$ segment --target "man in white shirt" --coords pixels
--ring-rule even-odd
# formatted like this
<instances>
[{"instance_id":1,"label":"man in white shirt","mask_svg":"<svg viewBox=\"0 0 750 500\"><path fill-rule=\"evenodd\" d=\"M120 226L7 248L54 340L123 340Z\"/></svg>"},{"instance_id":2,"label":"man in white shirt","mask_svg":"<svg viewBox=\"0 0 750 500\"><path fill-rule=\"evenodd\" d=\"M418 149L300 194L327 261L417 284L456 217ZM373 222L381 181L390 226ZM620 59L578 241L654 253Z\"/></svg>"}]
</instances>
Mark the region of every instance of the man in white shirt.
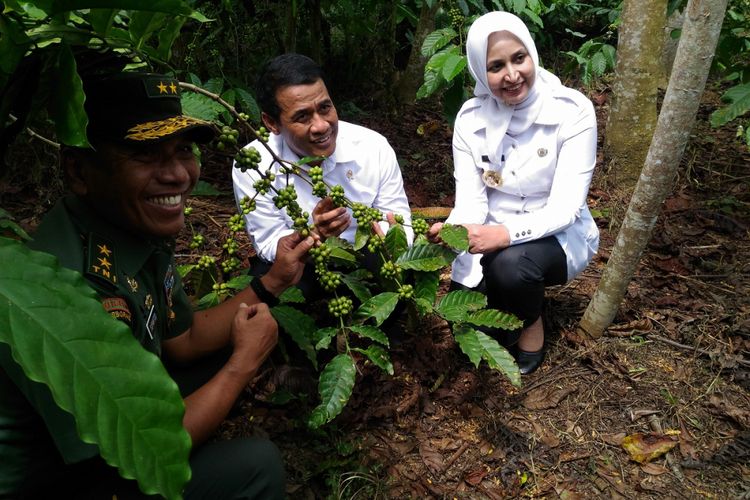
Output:
<instances>
[{"instance_id":1,"label":"man in white shirt","mask_svg":"<svg viewBox=\"0 0 750 500\"><path fill-rule=\"evenodd\" d=\"M348 199L382 211L403 216L408 236L411 241L410 211L395 153L384 137L378 133L363 127L339 120L336 109L325 85L322 69L306 56L291 53L278 56L265 65L258 81L256 97L261 108L263 124L272 132L267 144L281 159L293 161L312 155L326 158L308 165L319 164L323 172L323 180L330 186L341 185ZM270 169L275 175L273 185L277 190L292 184L297 192L297 204L310 215L310 221L321 240L335 235L353 243L357 227L350 208L335 206L330 197L321 199L313 194L309 180L282 173L265 146L257 140L249 144L261 153L260 172ZM278 239L293 232L293 221L284 211L277 209L272 199L275 194L271 189L267 194L255 197L256 209L246 215L246 227L259 257L266 263L275 261ZM260 178L260 173L251 169L243 172L235 167L233 171L234 194L238 204L245 196L253 198L256 193L253 183ZM253 274L262 274L263 263L256 263ZM385 233L389 226L388 221L381 221L380 226Z\"/></svg>"}]
</instances>

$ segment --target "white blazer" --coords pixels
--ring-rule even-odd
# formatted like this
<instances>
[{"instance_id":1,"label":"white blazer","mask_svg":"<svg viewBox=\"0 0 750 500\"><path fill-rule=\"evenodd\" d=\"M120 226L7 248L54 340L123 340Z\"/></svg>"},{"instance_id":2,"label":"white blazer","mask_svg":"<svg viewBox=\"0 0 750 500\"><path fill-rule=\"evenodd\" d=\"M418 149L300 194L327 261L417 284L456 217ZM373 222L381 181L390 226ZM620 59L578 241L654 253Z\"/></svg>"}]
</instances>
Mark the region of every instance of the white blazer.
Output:
<instances>
[{"instance_id":1,"label":"white blazer","mask_svg":"<svg viewBox=\"0 0 750 500\"><path fill-rule=\"evenodd\" d=\"M572 279L584 269L598 249L599 231L589 211L586 200L596 161L597 129L595 112L592 103L580 92L563 86L554 88L552 103L546 103L535 123L514 138L506 134L500 146L499 163L491 163L486 144L486 123L479 112L482 100L492 97L472 98L463 105L456 119L453 138L454 172L456 187L455 206L446 222L453 224L468 223L493 225L502 224L509 230L512 246L554 234L566 254L568 280ZM451 279L470 287L478 285L482 278L481 255L463 252L454 260Z\"/></svg>"}]
</instances>

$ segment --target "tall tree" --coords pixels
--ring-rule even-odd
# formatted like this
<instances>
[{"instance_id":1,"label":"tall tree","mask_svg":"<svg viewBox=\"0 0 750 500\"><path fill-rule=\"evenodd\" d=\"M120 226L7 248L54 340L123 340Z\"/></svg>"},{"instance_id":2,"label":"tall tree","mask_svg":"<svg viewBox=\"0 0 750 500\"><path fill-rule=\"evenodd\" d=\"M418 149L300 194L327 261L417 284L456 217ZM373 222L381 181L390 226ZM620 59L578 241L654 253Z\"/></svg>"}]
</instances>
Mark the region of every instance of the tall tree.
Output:
<instances>
[{"instance_id":1,"label":"tall tree","mask_svg":"<svg viewBox=\"0 0 750 500\"><path fill-rule=\"evenodd\" d=\"M598 338L611 323L624 296L628 284L634 274L643 251L649 240L663 201L672 189L676 173L692 128L716 47L728 0L690 0L686 9L686 17L673 68L653 139L649 151L611 255L599 285L579 325L580 332L590 337Z\"/></svg>"},{"instance_id":2,"label":"tall tree","mask_svg":"<svg viewBox=\"0 0 750 500\"><path fill-rule=\"evenodd\" d=\"M622 21L618 34L617 59L610 112L606 128L605 153L612 168L609 174L619 188L629 192L635 184L646 156L657 121L657 110L656 105L657 89L663 74L663 68L660 58L667 7L667 0L625 0L623 4Z\"/></svg>"},{"instance_id":3,"label":"tall tree","mask_svg":"<svg viewBox=\"0 0 750 500\"><path fill-rule=\"evenodd\" d=\"M427 35L435 29L435 16L440 5L439 1L434 0L422 2L419 19L414 34L413 41L407 67L400 75L395 92L397 101L402 104L415 102L417 91L421 85L424 72L424 67L428 57L423 56L420 49Z\"/></svg>"}]
</instances>

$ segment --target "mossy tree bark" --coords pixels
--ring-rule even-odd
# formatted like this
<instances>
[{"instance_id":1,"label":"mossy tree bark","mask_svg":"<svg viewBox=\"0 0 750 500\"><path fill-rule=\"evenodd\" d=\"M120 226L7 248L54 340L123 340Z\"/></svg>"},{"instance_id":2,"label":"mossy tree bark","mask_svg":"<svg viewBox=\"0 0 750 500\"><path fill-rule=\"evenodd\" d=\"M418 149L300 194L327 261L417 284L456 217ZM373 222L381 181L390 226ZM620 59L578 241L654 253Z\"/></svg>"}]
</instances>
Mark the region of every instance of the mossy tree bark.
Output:
<instances>
[{"instance_id":1,"label":"mossy tree bark","mask_svg":"<svg viewBox=\"0 0 750 500\"><path fill-rule=\"evenodd\" d=\"M673 68L653 139L650 148L612 252L599 285L590 302L579 325L579 332L588 337L598 338L612 322L651 235L663 201L672 189L677 171L694 122L717 43L728 0L690 0L686 9L686 17Z\"/></svg>"},{"instance_id":2,"label":"mossy tree bark","mask_svg":"<svg viewBox=\"0 0 750 500\"><path fill-rule=\"evenodd\" d=\"M645 160L657 120L656 100L658 86L664 73L660 55L662 51L664 26L666 21L667 0L624 0L622 18L618 36L617 59L610 111L606 128L605 152L610 168L608 176L619 189L629 192L633 189Z\"/></svg>"}]
</instances>

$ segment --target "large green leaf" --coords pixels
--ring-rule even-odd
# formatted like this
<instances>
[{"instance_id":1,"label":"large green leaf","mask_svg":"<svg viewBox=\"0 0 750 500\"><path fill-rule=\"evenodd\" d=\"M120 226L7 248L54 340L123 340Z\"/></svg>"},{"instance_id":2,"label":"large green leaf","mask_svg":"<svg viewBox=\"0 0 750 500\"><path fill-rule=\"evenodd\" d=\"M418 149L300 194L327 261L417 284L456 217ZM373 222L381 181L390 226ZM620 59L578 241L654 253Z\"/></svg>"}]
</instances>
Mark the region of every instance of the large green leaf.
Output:
<instances>
[{"instance_id":1,"label":"large green leaf","mask_svg":"<svg viewBox=\"0 0 750 500\"><path fill-rule=\"evenodd\" d=\"M432 244L424 245L412 246L395 261L403 269L409 269L419 271L435 271L451 264L456 255L451 249L439 245Z\"/></svg>"},{"instance_id":2,"label":"large green leaf","mask_svg":"<svg viewBox=\"0 0 750 500\"><path fill-rule=\"evenodd\" d=\"M439 233L440 239L453 249L460 251L467 251L469 247L468 231L465 227L460 225L444 224Z\"/></svg>"},{"instance_id":3,"label":"large green leaf","mask_svg":"<svg viewBox=\"0 0 750 500\"><path fill-rule=\"evenodd\" d=\"M91 26L94 31L101 36L104 37L108 36L109 31L118 12L116 9L92 9L88 15L88 19Z\"/></svg>"},{"instance_id":4,"label":"large green leaf","mask_svg":"<svg viewBox=\"0 0 750 500\"><path fill-rule=\"evenodd\" d=\"M360 337L367 338L374 341L386 346L387 348L389 345L389 339L383 331L376 327L369 325L352 325L348 328Z\"/></svg>"},{"instance_id":5,"label":"large green leaf","mask_svg":"<svg viewBox=\"0 0 750 500\"><path fill-rule=\"evenodd\" d=\"M315 350L322 350L327 349L330 345L331 341L338 333L339 329L334 327L327 327L316 330L313 335L313 341L315 344Z\"/></svg>"},{"instance_id":6,"label":"large green leaf","mask_svg":"<svg viewBox=\"0 0 750 500\"><path fill-rule=\"evenodd\" d=\"M291 286L282 292L278 298L281 303L305 303L306 301L304 296L301 290L296 286Z\"/></svg>"},{"instance_id":7,"label":"large green leaf","mask_svg":"<svg viewBox=\"0 0 750 500\"><path fill-rule=\"evenodd\" d=\"M30 44L30 40L24 32L23 26L15 19L0 13L0 54L3 54L0 58L0 88L4 87L7 80L14 71L22 59L27 49Z\"/></svg>"},{"instance_id":8,"label":"large green leaf","mask_svg":"<svg viewBox=\"0 0 750 500\"><path fill-rule=\"evenodd\" d=\"M466 320L469 323L480 326L486 326L496 328L501 328L507 330L514 330L523 327L523 322L513 315L494 309L483 309L469 314Z\"/></svg>"},{"instance_id":9,"label":"large green leaf","mask_svg":"<svg viewBox=\"0 0 750 500\"><path fill-rule=\"evenodd\" d=\"M432 32L426 36L421 48L421 54L425 57L429 58L439 50L449 43L459 35L451 28L443 28Z\"/></svg>"},{"instance_id":10,"label":"large green leaf","mask_svg":"<svg viewBox=\"0 0 750 500\"><path fill-rule=\"evenodd\" d=\"M497 370L506 375L512 384L519 388L521 384L521 376L517 364L511 354L494 339L484 333L479 331L475 331L479 343L482 347L482 357L488 364L493 369Z\"/></svg>"},{"instance_id":11,"label":"large green leaf","mask_svg":"<svg viewBox=\"0 0 750 500\"><path fill-rule=\"evenodd\" d=\"M308 421L308 425L313 428L318 428L333 419L340 413L350 397L354 386L356 371L354 360L347 354L339 354L327 364L320 376L318 388L321 402L313 411Z\"/></svg>"},{"instance_id":12,"label":"large green leaf","mask_svg":"<svg viewBox=\"0 0 750 500\"><path fill-rule=\"evenodd\" d=\"M255 123L259 123L261 119L261 113L257 102L251 94L244 89L239 87L235 87L236 94L242 109L250 118L251 121Z\"/></svg>"},{"instance_id":13,"label":"large green leaf","mask_svg":"<svg viewBox=\"0 0 750 500\"><path fill-rule=\"evenodd\" d=\"M10 346L12 356L30 379L47 385L58 405L75 417L79 434L85 442L97 444L103 458L125 477L137 479L142 491L177 498L190 476L188 460L191 445L189 436L182 425L184 406L176 385L169 376L158 358L141 347L123 322L115 320L105 312L95 293L78 273L61 267L53 256L30 250L14 240L0 238L0 261L14 265L0 265L0 340Z\"/></svg>"},{"instance_id":14,"label":"large green leaf","mask_svg":"<svg viewBox=\"0 0 750 500\"><path fill-rule=\"evenodd\" d=\"M9 212L1 208L0 209L0 236L2 236L6 230L12 232L17 236L24 240L31 240L30 236L15 222Z\"/></svg>"},{"instance_id":15,"label":"large green leaf","mask_svg":"<svg viewBox=\"0 0 750 500\"><path fill-rule=\"evenodd\" d=\"M482 351L483 349L477 337L477 331L465 324L456 324L454 327L454 337L461 350L465 353L475 367L478 367L482 357Z\"/></svg>"},{"instance_id":16,"label":"large green leaf","mask_svg":"<svg viewBox=\"0 0 750 500\"><path fill-rule=\"evenodd\" d=\"M732 87L723 94L722 100L731 104L715 111L711 115L710 120L712 127L719 127L750 111L750 82Z\"/></svg>"},{"instance_id":17,"label":"large green leaf","mask_svg":"<svg viewBox=\"0 0 750 500\"><path fill-rule=\"evenodd\" d=\"M358 225L356 229L354 245L353 246L354 250L361 250L368 242L369 238L372 234L371 228L363 225Z\"/></svg>"},{"instance_id":18,"label":"large green leaf","mask_svg":"<svg viewBox=\"0 0 750 500\"><path fill-rule=\"evenodd\" d=\"M436 299L439 286L439 273L434 271L432 272L415 272L414 294L415 298L420 298L425 300L434 305Z\"/></svg>"},{"instance_id":19,"label":"large green leaf","mask_svg":"<svg viewBox=\"0 0 750 500\"><path fill-rule=\"evenodd\" d=\"M394 369L388 353L384 348L378 345L370 345L367 349L355 348L352 350L363 354L374 364L390 375L394 375Z\"/></svg>"},{"instance_id":20,"label":"large green leaf","mask_svg":"<svg viewBox=\"0 0 750 500\"><path fill-rule=\"evenodd\" d=\"M115 3L117 8L124 10L159 12L175 15L187 16L202 22L210 20L198 12L189 7L187 3L181 0L118 0L114 2L111 0L55 0L51 1L36 2L38 6L46 11L53 16L62 13L77 10L101 8L112 8Z\"/></svg>"},{"instance_id":21,"label":"large green leaf","mask_svg":"<svg viewBox=\"0 0 750 500\"><path fill-rule=\"evenodd\" d=\"M463 71L467 64L467 60L466 56L459 54L452 54L446 58L442 66L442 76L446 81L450 82Z\"/></svg>"},{"instance_id":22,"label":"large green leaf","mask_svg":"<svg viewBox=\"0 0 750 500\"><path fill-rule=\"evenodd\" d=\"M472 363L477 367L483 358L492 369L499 371L507 377L514 386L521 386L521 379L519 369L514 359L510 353L495 340L484 333L476 330L465 324L458 324L454 326L454 336L460 348L469 358Z\"/></svg>"},{"instance_id":23,"label":"large green leaf","mask_svg":"<svg viewBox=\"0 0 750 500\"><path fill-rule=\"evenodd\" d=\"M375 319L376 325L380 325L388 318L395 308L398 303L399 294L395 292L384 292L372 297L361 305L354 315L361 319L367 319L371 317Z\"/></svg>"},{"instance_id":24,"label":"large green leaf","mask_svg":"<svg viewBox=\"0 0 750 500\"><path fill-rule=\"evenodd\" d=\"M456 290L448 293L442 298L435 308L435 311L448 321L466 321L469 312L478 310L487 306L487 299L485 295L479 292L464 290Z\"/></svg>"},{"instance_id":25,"label":"large green leaf","mask_svg":"<svg viewBox=\"0 0 750 500\"><path fill-rule=\"evenodd\" d=\"M171 57L171 49L179 34L187 18L179 16L180 17L171 17L167 23L158 31L158 41L157 56L164 61L168 61Z\"/></svg>"},{"instance_id":26,"label":"large green leaf","mask_svg":"<svg viewBox=\"0 0 750 500\"><path fill-rule=\"evenodd\" d=\"M404 253L408 247L408 241L403 226L398 224L389 228L385 238L385 247L391 258L396 258Z\"/></svg>"},{"instance_id":27,"label":"large green leaf","mask_svg":"<svg viewBox=\"0 0 750 500\"><path fill-rule=\"evenodd\" d=\"M305 353L312 363L317 370L317 357L312 341L314 333L317 329L313 318L290 306L283 305L279 305L271 308L271 312L281 328L286 332Z\"/></svg>"},{"instance_id":28,"label":"large green leaf","mask_svg":"<svg viewBox=\"0 0 750 500\"><path fill-rule=\"evenodd\" d=\"M424 73L424 82L417 91L416 96L417 99L423 99L435 93L445 82L439 71L426 67Z\"/></svg>"},{"instance_id":29,"label":"large green leaf","mask_svg":"<svg viewBox=\"0 0 750 500\"><path fill-rule=\"evenodd\" d=\"M81 80L77 72L75 60L71 48L65 44L59 46L56 68L57 76L56 80L57 90L51 94L50 112L55 123L57 136L60 142L67 145L81 147L88 147L89 145L86 135L86 130L88 119L84 109L84 103L85 97Z\"/></svg>"},{"instance_id":30,"label":"large green leaf","mask_svg":"<svg viewBox=\"0 0 750 500\"><path fill-rule=\"evenodd\" d=\"M184 114L196 118L208 121L213 121L226 109L220 104L207 96L193 92L186 91L181 94L181 102Z\"/></svg>"},{"instance_id":31,"label":"large green leaf","mask_svg":"<svg viewBox=\"0 0 750 500\"><path fill-rule=\"evenodd\" d=\"M345 265L356 264L357 260L356 256L352 253L340 247L330 247L330 259L334 262Z\"/></svg>"},{"instance_id":32,"label":"large green leaf","mask_svg":"<svg viewBox=\"0 0 750 500\"><path fill-rule=\"evenodd\" d=\"M352 292L360 302L366 302L372 295L369 289L363 280L356 273L342 274L342 281Z\"/></svg>"},{"instance_id":33,"label":"large green leaf","mask_svg":"<svg viewBox=\"0 0 750 500\"><path fill-rule=\"evenodd\" d=\"M141 49L145 43L155 31L163 29L172 16L163 13L150 11L136 11L131 14L128 29L133 44L137 49Z\"/></svg>"}]
</instances>

